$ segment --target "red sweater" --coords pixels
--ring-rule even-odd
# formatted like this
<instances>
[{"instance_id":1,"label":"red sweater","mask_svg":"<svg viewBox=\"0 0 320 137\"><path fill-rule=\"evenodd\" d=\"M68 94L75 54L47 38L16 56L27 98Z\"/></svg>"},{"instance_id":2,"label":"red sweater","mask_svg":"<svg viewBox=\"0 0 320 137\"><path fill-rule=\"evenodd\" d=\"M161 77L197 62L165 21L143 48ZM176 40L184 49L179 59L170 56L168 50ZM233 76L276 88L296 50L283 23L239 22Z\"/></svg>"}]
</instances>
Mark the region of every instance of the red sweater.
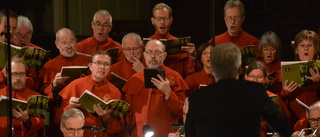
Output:
<instances>
[{"instance_id":1,"label":"red sweater","mask_svg":"<svg viewBox=\"0 0 320 137\"><path fill-rule=\"evenodd\" d=\"M186 77L185 81L189 88L190 89L185 92L187 98L192 92L193 92L199 89L200 84L207 85L212 84L210 83L214 82L213 76L211 74L207 74L203 68L202 70L196 73L192 74Z\"/></svg>"},{"instance_id":2,"label":"red sweater","mask_svg":"<svg viewBox=\"0 0 320 137\"><path fill-rule=\"evenodd\" d=\"M90 55L94 53L95 51L100 50L105 50L113 48L119 48L118 53L118 61L126 59L125 58L122 48L120 43L117 42L112 40L112 39L108 37L105 42L99 42L92 36L77 43L76 48L77 52L85 53L86 54Z\"/></svg>"},{"instance_id":3,"label":"red sweater","mask_svg":"<svg viewBox=\"0 0 320 137\"><path fill-rule=\"evenodd\" d=\"M161 137L171 132L174 132L175 130L171 128L172 124L178 124L178 119L182 119L182 109L184 102L185 98L185 92L188 88L184 81L178 73L163 65L159 68L165 69L165 74L166 78L170 80L170 85L171 91L168 100L166 100L163 93L159 89L144 88L144 72L142 71L138 72L131 77L123 88L122 90L126 93L126 101L131 105L129 112L127 116L127 122L129 127L128 131L131 137L142 137L142 129L145 124L147 124L152 127L155 132L154 137Z\"/></svg>"},{"instance_id":4,"label":"red sweater","mask_svg":"<svg viewBox=\"0 0 320 137\"><path fill-rule=\"evenodd\" d=\"M91 75L85 77L77 79L73 81L69 84L60 92L60 96L62 97L62 102L61 109L60 114L61 116L62 112L70 108L69 101L70 98L73 97L79 98L86 89L90 91L97 96L102 99L122 99L120 91L106 79L104 81L98 82L94 82ZM124 125L124 119L118 120L117 120L111 116L110 116L107 127L105 132L97 132L97 136L100 137L107 137L113 134L118 133L121 131ZM90 113L86 110L85 110L80 107L80 109L83 113L85 117L85 126L91 126L95 125L99 127L100 127L104 126L100 117L96 117ZM85 137L94 136L93 132L89 131L85 131L84 134Z\"/></svg>"},{"instance_id":5,"label":"red sweater","mask_svg":"<svg viewBox=\"0 0 320 137\"><path fill-rule=\"evenodd\" d=\"M192 62L190 59L190 54L188 53L179 53L181 54L168 55L164 61L164 64L170 68L176 71L180 74L182 78L186 78L189 75L195 73L195 70ZM171 35L169 34L168 33L166 37L162 37L156 33L155 34L149 37L149 38L156 39L176 39L178 38Z\"/></svg>"},{"instance_id":6,"label":"red sweater","mask_svg":"<svg viewBox=\"0 0 320 137\"><path fill-rule=\"evenodd\" d=\"M35 117L29 116L29 117L31 121L31 127L32 128L28 129L24 126L22 121L15 119L13 119L14 131L14 136L21 137L38 137L38 131L44 128L45 122L44 124L44 119L39 119L41 118ZM18 99L26 101L28 100L29 96L34 95L38 95L40 94L28 88L24 88L23 90L17 91L13 90L12 93L12 97ZM8 126L8 117L4 116L0 116L0 136L3 137L8 136L7 130ZM8 96L7 93L7 88L2 88L4 89L0 89L0 95Z\"/></svg>"},{"instance_id":7,"label":"red sweater","mask_svg":"<svg viewBox=\"0 0 320 137\"><path fill-rule=\"evenodd\" d=\"M221 44L224 43L233 43L237 45L240 48L250 45L255 45L256 49L256 56L259 57L260 57L258 50L258 43L259 39L252 35L251 35L246 32L242 30L237 34L239 35L235 36L230 36L228 32L228 31L217 36L215 36L215 45ZM210 39L209 42L212 42L212 39Z\"/></svg>"}]
</instances>

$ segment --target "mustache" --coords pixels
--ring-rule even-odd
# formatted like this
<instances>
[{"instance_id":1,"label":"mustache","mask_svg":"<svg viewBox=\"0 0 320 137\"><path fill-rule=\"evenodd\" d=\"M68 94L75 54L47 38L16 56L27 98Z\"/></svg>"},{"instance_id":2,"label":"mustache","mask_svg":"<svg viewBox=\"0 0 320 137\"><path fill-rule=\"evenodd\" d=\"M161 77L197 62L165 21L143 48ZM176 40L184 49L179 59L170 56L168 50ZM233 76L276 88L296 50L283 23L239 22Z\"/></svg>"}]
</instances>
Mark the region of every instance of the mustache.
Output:
<instances>
[{"instance_id":1,"label":"mustache","mask_svg":"<svg viewBox=\"0 0 320 137\"><path fill-rule=\"evenodd\" d=\"M151 59L149 62L149 63L153 61L154 61L158 63L159 62L155 59Z\"/></svg>"}]
</instances>

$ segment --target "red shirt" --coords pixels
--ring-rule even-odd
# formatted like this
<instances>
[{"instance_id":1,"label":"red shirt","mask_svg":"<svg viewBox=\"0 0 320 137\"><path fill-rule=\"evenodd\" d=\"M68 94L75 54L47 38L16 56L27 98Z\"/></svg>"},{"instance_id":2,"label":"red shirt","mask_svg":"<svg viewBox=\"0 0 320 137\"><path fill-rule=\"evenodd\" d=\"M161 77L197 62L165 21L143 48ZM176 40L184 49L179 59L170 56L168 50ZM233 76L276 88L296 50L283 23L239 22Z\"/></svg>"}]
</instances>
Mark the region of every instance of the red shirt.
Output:
<instances>
[{"instance_id":1,"label":"red shirt","mask_svg":"<svg viewBox=\"0 0 320 137\"><path fill-rule=\"evenodd\" d=\"M76 48L77 52L86 53L84 54L92 55L95 51L100 50L105 50L113 48L119 48L118 53L118 61L126 59L125 58L125 57L122 50L121 45L121 44L117 42L112 40L112 39L108 37L105 42L99 42L92 36L77 43Z\"/></svg>"},{"instance_id":2,"label":"red shirt","mask_svg":"<svg viewBox=\"0 0 320 137\"><path fill-rule=\"evenodd\" d=\"M132 68L132 63L126 60L126 59L121 61L120 61L112 65L111 68L110 72L113 72L123 78L127 80L134 74L137 72ZM142 55L140 61L146 68L146 64L143 56Z\"/></svg>"},{"instance_id":3,"label":"red shirt","mask_svg":"<svg viewBox=\"0 0 320 137\"><path fill-rule=\"evenodd\" d=\"M144 71L138 72L131 77L123 88L122 90L126 93L126 102L130 103L130 108L129 112L127 116L127 122L129 127L128 131L131 137L142 137L142 127L146 124L152 127L155 132L154 137L161 137L171 132L174 132L175 130L171 128L172 124L178 124L178 119L182 119L182 109L184 102L185 98L185 92L188 88L184 81L178 73L163 65L159 68L165 69L165 74L166 78L170 80L170 85L171 91L168 100L166 100L164 94L160 90L156 89L148 88L144 88Z\"/></svg>"},{"instance_id":4,"label":"red shirt","mask_svg":"<svg viewBox=\"0 0 320 137\"><path fill-rule=\"evenodd\" d=\"M202 70L196 73L192 74L186 77L185 81L189 88L190 89L185 92L187 98L192 92L193 92L199 89L200 84L207 85L208 85L215 81L214 80L212 74L207 74L203 68Z\"/></svg>"},{"instance_id":5,"label":"red shirt","mask_svg":"<svg viewBox=\"0 0 320 137\"><path fill-rule=\"evenodd\" d=\"M60 54L60 55L49 61L45 64L41 71L39 75L39 79L44 82L42 82L42 88L41 88L45 94L49 96L50 99L53 99L52 93L51 86L56 74L61 72L61 68L64 66L87 66L89 63L90 59L91 58L83 55L78 55L76 54L72 57L64 57L64 56ZM64 86L60 88L61 90Z\"/></svg>"},{"instance_id":6,"label":"red shirt","mask_svg":"<svg viewBox=\"0 0 320 137\"><path fill-rule=\"evenodd\" d=\"M256 49L256 56L259 57L260 57L258 50L258 43L259 39L252 35L251 35L246 32L242 30L237 34L239 35L235 36L231 36L228 32L228 31L217 36L215 36L215 45L221 44L224 43L231 43L235 44L240 48L250 45L255 45ZM209 42L212 42L212 39L210 39Z\"/></svg>"},{"instance_id":7,"label":"red shirt","mask_svg":"<svg viewBox=\"0 0 320 137\"><path fill-rule=\"evenodd\" d=\"M186 78L189 75L195 73L195 70L192 62L190 58L190 54L188 53L179 53L181 54L168 55L164 61L164 65L165 65L172 69L176 71L180 74L182 78ZM166 37L162 37L156 33L155 34L149 37L149 38L154 39L176 39L178 38L171 35L169 34L168 33Z\"/></svg>"},{"instance_id":8,"label":"red shirt","mask_svg":"<svg viewBox=\"0 0 320 137\"><path fill-rule=\"evenodd\" d=\"M35 117L29 116L29 117L31 121L31 128L29 129L26 128L21 120L13 119L14 131L14 136L21 137L38 137L38 131L44 128L45 122L44 124L44 119L39 119L41 118ZM19 91L12 90L12 97L18 99L22 100L27 101L30 96L33 95L40 95L40 94L30 89L26 88L23 89ZM0 116L0 135L1 137L8 136L7 130L8 126L8 117L4 116ZM7 93L7 88L2 88L4 89L0 89L0 95L8 96Z\"/></svg>"},{"instance_id":9,"label":"red shirt","mask_svg":"<svg viewBox=\"0 0 320 137\"><path fill-rule=\"evenodd\" d=\"M122 99L122 97L120 91L106 79L100 82L94 82L91 75L85 77L77 79L73 81L69 84L60 92L60 96L62 97L61 112L57 112L61 114L62 114L62 112L70 108L69 101L70 98L73 97L79 98L86 89L90 91L97 96L102 99ZM107 137L113 134L118 133L122 130L124 123L124 119L118 120L117 120L111 116L110 116L107 127L106 128L106 132L97 132L97 136L100 137ZM86 110L85 110L80 107L79 109L82 111L85 117L85 126L91 126L95 125L99 127L100 127L104 126L100 117L96 117L90 113ZM84 134L85 137L94 136L93 132L89 131L85 131Z\"/></svg>"}]
</instances>

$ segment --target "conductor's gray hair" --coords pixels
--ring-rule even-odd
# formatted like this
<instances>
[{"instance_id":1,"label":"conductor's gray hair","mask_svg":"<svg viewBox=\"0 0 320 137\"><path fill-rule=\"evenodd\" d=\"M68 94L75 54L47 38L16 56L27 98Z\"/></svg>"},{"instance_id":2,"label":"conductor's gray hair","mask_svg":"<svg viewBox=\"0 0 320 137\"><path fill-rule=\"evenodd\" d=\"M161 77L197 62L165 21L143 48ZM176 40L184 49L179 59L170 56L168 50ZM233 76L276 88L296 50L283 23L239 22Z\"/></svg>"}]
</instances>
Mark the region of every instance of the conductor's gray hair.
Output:
<instances>
[{"instance_id":1,"label":"conductor's gray hair","mask_svg":"<svg viewBox=\"0 0 320 137\"><path fill-rule=\"evenodd\" d=\"M210 56L211 68L211 69L215 76L217 80L232 79L238 79L239 73L238 71L240 67L241 63L241 53L238 47L235 45L231 43L227 43L223 44L220 44L212 48Z\"/></svg>"}]
</instances>

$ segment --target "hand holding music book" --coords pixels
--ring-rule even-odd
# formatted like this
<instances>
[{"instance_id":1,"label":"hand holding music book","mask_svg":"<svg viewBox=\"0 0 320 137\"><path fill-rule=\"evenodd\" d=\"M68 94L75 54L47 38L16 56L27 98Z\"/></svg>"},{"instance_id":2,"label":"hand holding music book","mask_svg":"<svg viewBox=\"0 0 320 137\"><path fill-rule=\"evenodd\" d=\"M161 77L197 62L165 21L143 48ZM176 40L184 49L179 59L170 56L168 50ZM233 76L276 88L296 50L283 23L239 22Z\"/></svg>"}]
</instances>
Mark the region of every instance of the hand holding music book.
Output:
<instances>
[{"instance_id":1,"label":"hand holding music book","mask_svg":"<svg viewBox=\"0 0 320 137\"><path fill-rule=\"evenodd\" d=\"M159 79L157 75L158 74L163 78L165 79L165 70L163 69L144 69L144 76L145 88L157 88L151 81L151 79L152 77L158 79L159 81Z\"/></svg>"}]
</instances>

